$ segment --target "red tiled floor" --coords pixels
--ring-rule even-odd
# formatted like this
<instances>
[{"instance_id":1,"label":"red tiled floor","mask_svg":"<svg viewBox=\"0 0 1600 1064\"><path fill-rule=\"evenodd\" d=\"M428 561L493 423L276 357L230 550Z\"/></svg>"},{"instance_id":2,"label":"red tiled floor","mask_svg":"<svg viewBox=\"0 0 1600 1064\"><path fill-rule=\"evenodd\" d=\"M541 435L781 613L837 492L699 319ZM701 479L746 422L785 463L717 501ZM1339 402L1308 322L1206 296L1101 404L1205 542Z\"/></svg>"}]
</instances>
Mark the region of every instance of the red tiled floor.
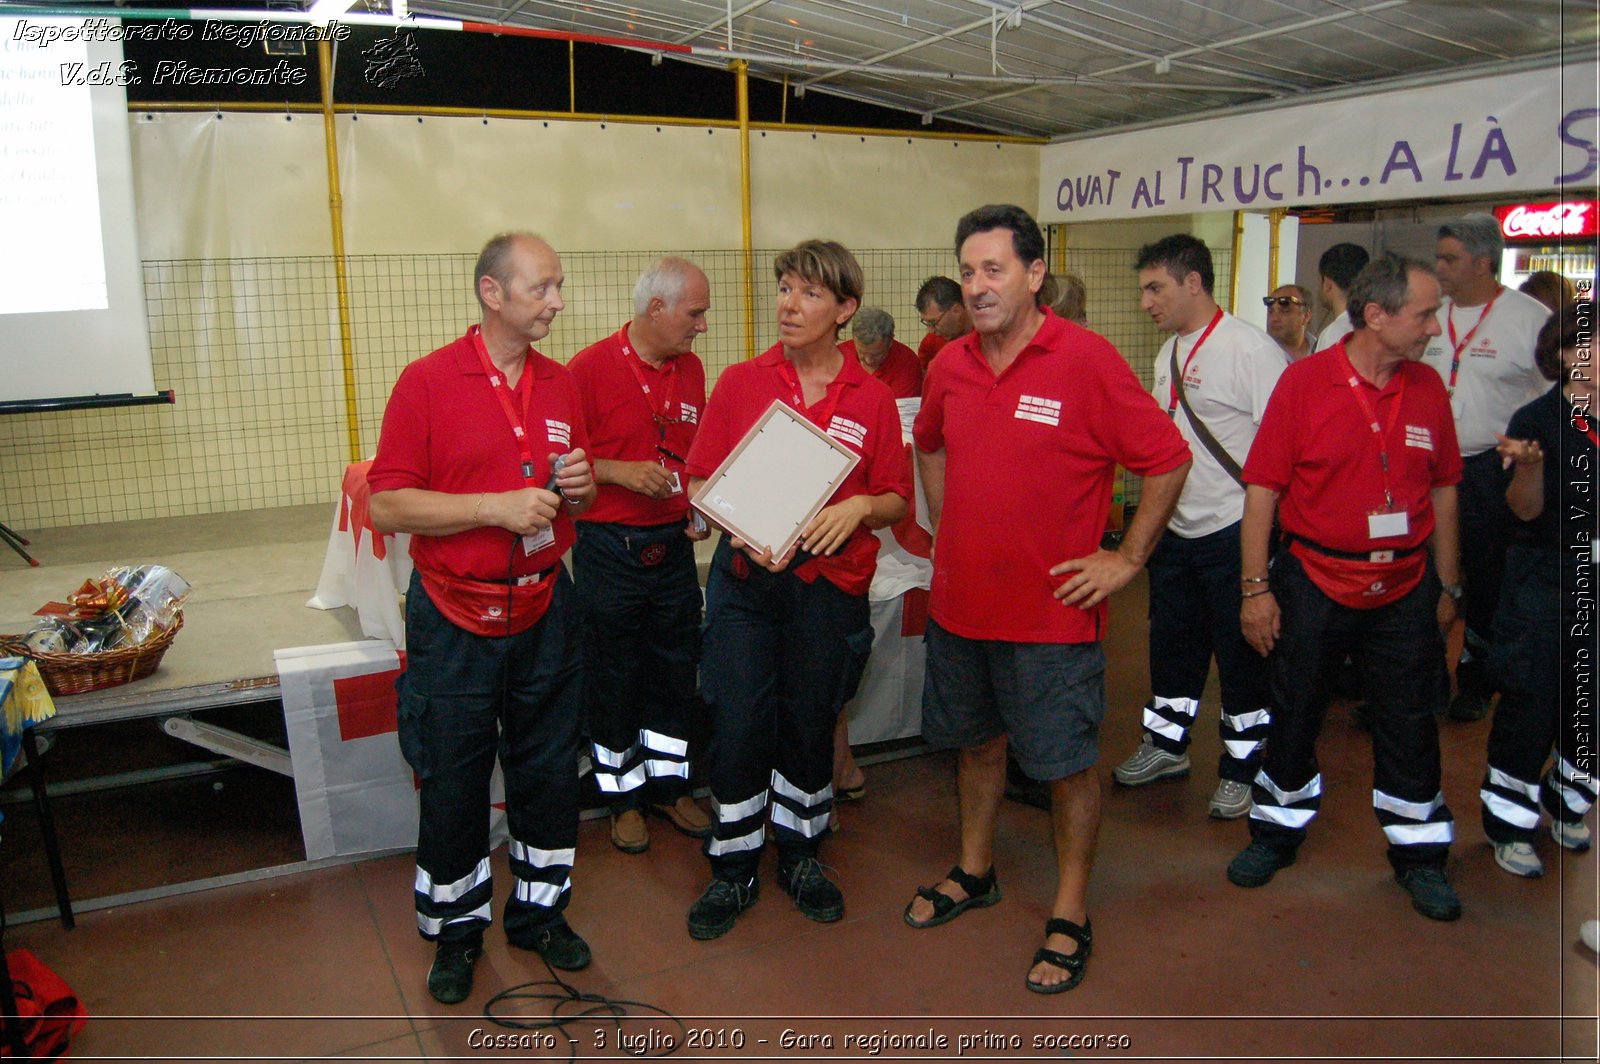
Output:
<instances>
[{"instance_id":1,"label":"red tiled floor","mask_svg":"<svg viewBox=\"0 0 1600 1064\"><path fill-rule=\"evenodd\" d=\"M563 977L580 991L639 1001L673 1012L692 1029L742 1033L745 1055L792 1057L847 1052L844 1036L932 1033L1001 1056L1117 1056L1150 1059L1467 1059L1475 1057L1595 1059L1596 958L1574 944L1579 923L1596 912L1596 855L1561 854L1546 837L1538 845L1550 871L1541 881L1516 880L1495 867L1479 826L1476 794L1488 724L1442 725L1446 796L1459 817L1450 870L1466 909L1460 922L1439 925L1415 914L1389 872L1371 805L1371 740L1336 706L1318 748L1326 779L1324 805L1298 863L1257 891L1227 884L1222 869L1248 838L1245 826L1206 818L1217 748L1214 700L1203 705L1191 777L1130 791L1109 784L1110 768L1137 743L1144 680L1138 599L1118 602L1102 760L1104 815L1090 900L1096 947L1084 985L1066 996L1029 995L1021 985L1054 889L1047 813L1007 802L997 831L996 862L1006 899L940 928L915 931L900 916L917 883L934 882L954 860L957 839L952 755L940 754L869 767L869 797L842 810L845 829L823 845L848 901L844 920L829 926L806 921L772 880L773 854L762 865L762 899L722 940L692 942L683 917L709 877L698 843L652 819L652 849L632 857L611 848L603 820L582 825L569 918L595 948L594 966ZM412 859L406 855L87 915L74 933L44 922L9 930L7 944L28 946L79 989L93 1016L73 1055L242 1053L405 1060L525 1055L481 1046L486 1035L533 1038L482 1019L491 994L548 976L537 956L510 948L492 928L470 1001L449 1009L430 1000L423 985L432 949L417 937L411 905ZM682 1034L675 1024L646 1014L620 1027L591 1017L572 1023L581 1056L618 1055L617 1035ZM1033 1040L1097 1035L1128 1039L1101 1051ZM784 1029L834 1040L832 1047L785 1048ZM562 1039L526 1056L563 1058L570 1047ZM493 858L501 900L509 880L502 851ZM548 1002L507 1007L530 1018L548 1015Z\"/></svg>"}]
</instances>

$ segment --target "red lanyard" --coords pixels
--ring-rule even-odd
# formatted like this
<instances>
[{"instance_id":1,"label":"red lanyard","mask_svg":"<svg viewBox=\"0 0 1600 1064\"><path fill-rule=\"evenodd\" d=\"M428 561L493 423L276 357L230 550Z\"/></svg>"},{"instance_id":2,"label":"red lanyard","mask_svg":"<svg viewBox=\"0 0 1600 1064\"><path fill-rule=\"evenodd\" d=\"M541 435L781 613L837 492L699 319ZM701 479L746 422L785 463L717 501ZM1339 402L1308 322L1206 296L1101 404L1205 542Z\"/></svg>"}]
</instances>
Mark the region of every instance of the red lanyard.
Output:
<instances>
[{"instance_id":1,"label":"red lanyard","mask_svg":"<svg viewBox=\"0 0 1600 1064\"><path fill-rule=\"evenodd\" d=\"M536 483L531 443L524 428L531 419L531 406L533 394L532 369L525 359L523 370L515 389L508 385L503 374L490 360L479 326L473 326L469 333L480 361L518 445L521 473L527 483ZM519 412L517 399L520 399L522 408ZM513 398L513 391L517 392L517 398Z\"/></svg>"},{"instance_id":2,"label":"red lanyard","mask_svg":"<svg viewBox=\"0 0 1600 1064\"><path fill-rule=\"evenodd\" d=\"M643 373L641 366L642 360L634 350L626 336L626 326L623 327L620 344L623 358L640 387L651 410L653 420L663 442L667 425L679 423L680 418L667 416L673 408L676 389L676 374L677 364L675 359L668 359L660 371L665 380L663 387L663 402L658 410L654 400L652 390Z\"/></svg>"},{"instance_id":3,"label":"red lanyard","mask_svg":"<svg viewBox=\"0 0 1600 1064\"><path fill-rule=\"evenodd\" d=\"M1406 381L1404 375L1400 376L1387 424L1380 427L1377 414L1367 397L1362 379L1354 370L1347 356L1341 347L1339 351L1341 361L1348 374L1347 380L1370 427L1377 437L1384 483L1384 493L1386 512L1392 512L1394 508L1392 493L1389 481L1389 462L1387 448L1387 437L1392 431L1402 404Z\"/></svg>"},{"instance_id":4,"label":"red lanyard","mask_svg":"<svg viewBox=\"0 0 1600 1064\"><path fill-rule=\"evenodd\" d=\"M808 408L803 397L803 389L796 370L785 357L778 364L778 369L792 393L792 400L794 407L826 432L831 423L832 417L842 398L844 387L837 379L829 387L830 395L826 393L814 406Z\"/></svg>"},{"instance_id":5,"label":"red lanyard","mask_svg":"<svg viewBox=\"0 0 1600 1064\"><path fill-rule=\"evenodd\" d=\"M1187 374L1189 369L1200 348L1223 317L1223 311L1219 307L1215 314L1193 346L1185 359L1181 373L1184 378ZM1170 399L1167 414L1174 418L1176 409L1179 403L1178 392L1178 378L1170 382ZM1175 336L1174 341L1175 349L1179 339Z\"/></svg>"},{"instance_id":6,"label":"red lanyard","mask_svg":"<svg viewBox=\"0 0 1600 1064\"><path fill-rule=\"evenodd\" d=\"M1572 414L1572 424L1575 429L1587 436L1596 447L1600 447L1600 435L1597 431L1595 424L1583 414L1575 410Z\"/></svg>"},{"instance_id":7,"label":"red lanyard","mask_svg":"<svg viewBox=\"0 0 1600 1064\"><path fill-rule=\"evenodd\" d=\"M1452 364L1448 384L1448 392L1452 397L1456 385L1462 352L1467 346L1485 319L1504 288L1499 285L1494 295L1483 308L1473 326L1464 337L1457 341L1453 318L1454 304L1446 315L1449 339L1453 346Z\"/></svg>"}]
</instances>

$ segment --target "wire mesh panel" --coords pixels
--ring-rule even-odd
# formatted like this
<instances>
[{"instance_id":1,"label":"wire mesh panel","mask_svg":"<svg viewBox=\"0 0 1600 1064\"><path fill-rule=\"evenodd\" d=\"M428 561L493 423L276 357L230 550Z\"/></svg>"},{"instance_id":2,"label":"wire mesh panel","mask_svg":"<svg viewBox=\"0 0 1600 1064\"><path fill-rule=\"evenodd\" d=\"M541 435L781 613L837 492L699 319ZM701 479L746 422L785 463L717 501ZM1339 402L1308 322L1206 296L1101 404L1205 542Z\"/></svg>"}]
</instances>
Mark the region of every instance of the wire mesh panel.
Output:
<instances>
[{"instance_id":1,"label":"wire mesh panel","mask_svg":"<svg viewBox=\"0 0 1600 1064\"><path fill-rule=\"evenodd\" d=\"M332 501L350 453L335 264L331 257L149 261L143 267L157 387L175 389L177 405L0 416L0 519L22 529ZM384 404L403 366L459 336L479 315L471 279L476 254L355 256L347 260L350 333L360 455L369 456L376 448ZM696 343L711 385L724 368L776 342L774 261L780 248L753 252L751 337L747 342L742 252L721 249L677 252L699 263L711 282L710 331ZM562 252L564 308L540 349L562 363L631 318L634 279L659 252ZM1161 338L1139 307L1129 251L1067 250L1067 264L1087 281L1090 325L1111 339L1146 382ZM955 259L949 248L858 250L866 279L865 304L884 308L897 320L897 337L914 348L924 336L913 303L916 289L931 274L955 275ZM1228 276L1228 254L1215 252L1219 279Z\"/></svg>"}]
</instances>

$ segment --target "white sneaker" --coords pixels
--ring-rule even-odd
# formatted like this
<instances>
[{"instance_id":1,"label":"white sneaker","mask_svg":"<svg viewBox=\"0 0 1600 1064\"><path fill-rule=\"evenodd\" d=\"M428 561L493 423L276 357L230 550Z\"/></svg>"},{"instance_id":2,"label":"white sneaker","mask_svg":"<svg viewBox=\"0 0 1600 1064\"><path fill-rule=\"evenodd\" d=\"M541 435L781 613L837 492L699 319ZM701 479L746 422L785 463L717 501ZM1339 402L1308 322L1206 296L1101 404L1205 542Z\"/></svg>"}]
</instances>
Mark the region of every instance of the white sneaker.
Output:
<instances>
[{"instance_id":1,"label":"white sneaker","mask_svg":"<svg viewBox=\"0 0 1600 1064\"><path fill-rule=\"evenodd\" d=\"M1228 820L1246 816L1252 805L1251 786L1246 783L1225 779L1220 781L1209 802L1209 815L1214 818Z\"/></svg>"},{"instance_id":2,"label":"white sneaker","mask_svg":"<svg viewBox=\"0 0 1600 1064\"><path fill-rule=\"evenodd\" d=\"M1113 770L1113 776L1117 783L1127 786L1141 786L1161 779L1185 776L1190 772L1191 762L1188 754L1176 755L1154 746L1147 735L1137 749L1127 760Z\"/></svg>"},{"instance_id":3,"label":"white sneaker","mask_svg":"<svg viewBox=\"0 0 1600 1064\"><path fill-rule=\"evenodd\" d=\"M1591 848L1591 830L1583 820L1568 823L1558 819L1552 819L1550 827L1551 837L1564 849L1575 852L1585 852Z\"/></svg>"},{"instance_id":4,"label":"white sneaker","mask_svg":"<svg viewBox=\"0 0 1600 1064\"><path fill-rule=\"evenodd\" d=\"M1544 868L1532 845L1526 842L1495 843L1493 849L1495 862L1503 869L1513 875L1525 878L1538 878L1544 874Z\"/></svg>"},{"instance_id":5,"label":"white sneaker","mask_svg":"<svg viewBox=\"0 0 1600 1064\"><path fill-rule=\"evenodd\" d=\"M1580 929L1579 941L1592 951L1600 953L1600 921L1590 920L1583 923Z\"/></svg>"}]
</instances>

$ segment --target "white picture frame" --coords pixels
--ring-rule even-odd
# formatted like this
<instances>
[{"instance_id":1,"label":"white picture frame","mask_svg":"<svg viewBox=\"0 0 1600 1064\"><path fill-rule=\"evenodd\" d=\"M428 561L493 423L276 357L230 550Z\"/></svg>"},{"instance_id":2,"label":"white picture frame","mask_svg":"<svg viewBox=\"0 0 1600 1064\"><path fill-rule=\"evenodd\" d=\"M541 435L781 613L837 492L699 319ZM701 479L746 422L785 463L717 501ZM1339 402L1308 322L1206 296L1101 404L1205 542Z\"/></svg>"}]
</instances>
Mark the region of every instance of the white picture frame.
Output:
<instances>
[{"instance_id":1,"label":"white picture frame","mask_svg":"<svg viewBox=\"0 0 1600 1064\"><path fill-rule=\"evenodd\" d=\"M775 399L690 501L692 505L712 522L758 549L770 548L774 558L782 558L800 538L803 531L860 461L862 456L839 443L786 403Z\"/></svg>"}]
</instances>

